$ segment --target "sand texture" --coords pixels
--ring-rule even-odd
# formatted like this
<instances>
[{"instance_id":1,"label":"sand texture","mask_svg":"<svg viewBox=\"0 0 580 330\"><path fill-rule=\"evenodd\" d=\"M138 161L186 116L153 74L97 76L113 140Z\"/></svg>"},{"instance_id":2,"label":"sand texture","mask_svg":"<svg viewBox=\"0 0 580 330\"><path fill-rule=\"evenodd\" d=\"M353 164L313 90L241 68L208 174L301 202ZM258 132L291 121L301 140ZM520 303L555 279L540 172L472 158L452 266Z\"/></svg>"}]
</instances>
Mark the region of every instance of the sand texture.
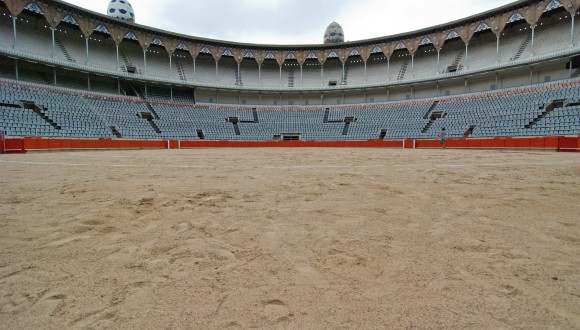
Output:
<instances>
[{"instance_id":1,"label":"sand texture","mask_svg":"<svg viewBox=\"0 0 580 330\"><path fill-rule=\"evenodd\" d=\"M228 149L220 150L141 151L57 153L0 156L0 329L546 329L580 329L580 155L534 152L433 150L427 151L337 149Z\"/></svg>"}]
</instances>

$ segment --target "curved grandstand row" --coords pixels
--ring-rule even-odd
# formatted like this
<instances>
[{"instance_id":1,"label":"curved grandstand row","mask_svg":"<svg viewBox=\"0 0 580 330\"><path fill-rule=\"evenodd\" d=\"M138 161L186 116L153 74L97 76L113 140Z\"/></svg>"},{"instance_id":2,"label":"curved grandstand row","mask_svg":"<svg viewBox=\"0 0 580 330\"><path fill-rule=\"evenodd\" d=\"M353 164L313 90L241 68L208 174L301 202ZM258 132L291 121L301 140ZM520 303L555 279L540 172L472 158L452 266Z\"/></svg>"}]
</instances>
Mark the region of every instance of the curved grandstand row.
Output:
<instances>
[{"instance_id":1,"label":"curved grandstand row","mask_svg":"<svg viewBox=\"0 0 580 330\"><path fill-rule=\"evenodd\" d=\"M401 35L341 44L284 46L243 44L189 37L117 20L58 1L40 0L36 1L5 0L0 3L0 126L7 135L43 137L208 140L263 140L290 139L313 140L424 139L436 137L445 126L451 137L580 135L580 65L579 22L575 20L580 0L518 1L495 10L447 24Z\"/></svg>"},{"instance_id":2,"label":"curved grandstand row","mask_svg":"<svg viewBox=\"0 0 580 330\"><path fill-rule=\"evenodd\" d=\"M531 18L519 2L508 8L454 25L437 27L419 34L402 35L392 41L375 40L353 45L328 47L298 46L281 50L251 50L257 46L248 45L238 50L235 45L216 47L210 42L191 44L180 39L171 40L165 32L151 31L142 32L142 28L102 18L90 33L84 32L81 18L70 15L60 18L58 26L47 20L41 5L28 5L15 21L9 9L0 7L0 45L8 56L21 56L82 70L94 71L103 74L119 74L129 79L170 82L183 85L242 89L297 90L382 86L449 78L461 74L488 72L495 69L574 56L580 49L574 42L580 33L580 22L575 22L562 1L540 1L543 12ZM550 67L541 78L548 76L553 80L565 78L566 71L558 73ZM32 77L45 82L59 84L58 78ZM88 84L80 83L83 88Z\"/></svg>"},{"instance_id":3,"label":"curved grandstand row","mask_svg":"<svg viewBox=\"0 0 580 330\"><path fill-rule=\"evenodd\" d=\"M517 88L447 97L360 105L346 105L329 107L313 106L288 106L282 107L217 105L151 100L147 101L137 97L117 96L56 88L33 84L0 81L0 127L5 127L8 135L19 136L72 137L151 139L265 140L280 139L323 140L363 140L376 139L435 138L445 126L451 137L545 136L556 135L580 135L580 78L563 82L549 83Z\"/></svg>"}]
</instances>

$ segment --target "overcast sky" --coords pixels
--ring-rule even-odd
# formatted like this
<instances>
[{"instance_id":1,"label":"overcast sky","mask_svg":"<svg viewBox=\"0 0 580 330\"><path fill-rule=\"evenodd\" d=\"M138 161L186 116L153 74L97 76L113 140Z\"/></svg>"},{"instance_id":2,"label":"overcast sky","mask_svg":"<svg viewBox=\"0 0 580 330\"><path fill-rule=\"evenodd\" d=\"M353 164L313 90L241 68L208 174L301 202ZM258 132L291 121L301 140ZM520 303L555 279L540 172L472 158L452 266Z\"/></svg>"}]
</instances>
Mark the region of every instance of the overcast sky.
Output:
<instances>
[{"instance_id":1,"label":"overcast sky","mask_svg":"<svg viewBox=\"0 0 580 330\"><path fill-rule=\"evenodd\" d=\"M135 10L137 23L162 29L194 36L240 42L267 44L322 44L324 30L332 21L336 21L344 27L346 42L385 36L411 31L459 19L513 2L512 0L426 0L417 1L393 0L154 0L129 0ZM109 0L66 0L71 3L101 13L106 13Z\"/></svg>"}]
</instances>

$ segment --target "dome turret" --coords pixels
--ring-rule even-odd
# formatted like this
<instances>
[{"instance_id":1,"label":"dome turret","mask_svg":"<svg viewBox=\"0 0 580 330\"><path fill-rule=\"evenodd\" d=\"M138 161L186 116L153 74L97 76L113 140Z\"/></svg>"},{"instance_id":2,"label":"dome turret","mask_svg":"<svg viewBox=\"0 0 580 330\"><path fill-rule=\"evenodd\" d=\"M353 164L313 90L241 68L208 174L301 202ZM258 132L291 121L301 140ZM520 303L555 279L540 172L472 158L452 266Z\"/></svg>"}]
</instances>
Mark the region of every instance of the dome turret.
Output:
<instances>
[{"instance_id":1,"label":"dome turret","mask_svg":"<svg viewBox=\"0 0 580 330\"><path fill-rule=\"evenodd\" d=\"M344 38L344 33L343 29L338 23L334 22L332 22L327 28L324 35L324 44L332 44L343 43L345 39Z\"/></svg>"},{"instance_id":2,"label":"dome turret","mask_svg":"<svg viewBox=\"0 0 580 330\"><path fill-rule=\"evenodd\" d=\"M124 21L135 22L135 16L134 11L130 3L126 0L111 0L108 7L107 11L107 15Z\"/></svg>"}]
</instances>

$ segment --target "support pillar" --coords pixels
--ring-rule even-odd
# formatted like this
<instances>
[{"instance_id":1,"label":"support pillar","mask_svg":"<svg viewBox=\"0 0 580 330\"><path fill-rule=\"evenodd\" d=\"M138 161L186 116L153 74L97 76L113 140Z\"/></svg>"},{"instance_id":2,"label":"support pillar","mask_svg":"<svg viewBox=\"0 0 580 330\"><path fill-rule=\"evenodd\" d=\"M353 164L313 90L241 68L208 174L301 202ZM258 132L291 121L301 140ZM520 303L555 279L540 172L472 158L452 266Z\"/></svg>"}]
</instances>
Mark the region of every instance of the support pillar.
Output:
<instances>
[{"instance_id":1,"label":"support pillar","mask_svg":"<svg viewBox=\"0 0 580 330\"><path fill-rule=\"evenodd\" d=\"M18 60L15 60L15 75L16 81L19 81L19 71Z\"/></svg>"},{"instance_id":2,"label":"support pillar","mask_svg":"<svg viewBox=\"0 0 580 330\"><path fill-rule=\"evenodd\" d=\"M119 52L119 46L120 45L116 44L116 55L117 67L117 71L121 70L120 69L120 65Z\"/></svg>"},{"instance_id":3,"label":"support pillar","mask_svg":"<svg viewBox=\"0 0 580 330\"><path fill-rule=\"evenodd\" d=\"M301 83L301 87L305 86L304 85L303 72L303 66L301 63L300 68Z\"/></svg>"},{"instance_id":4,"label":"support pillar","mask_svg":"<svg viewBox=\"0 0 580 330\"><path fill-rule=\"evenodd\" d=\"M196 80L196 59L193 59L193 78L195 82Z\"/></svg>"},{"instance_id":5,"label":"support pillar","mask_svg":"<svg viewBox=\"0 0 580 330\"><path fill-rule=\"evenodd\" d=\"M499 51L500 41L500 37L498 34L496 37L496 63L499 63Z\"/></svg>"},{"instance_id":6,"label":"support pillar","mask_svg":"<svg viewBox=\"0 0 580 330\"><path fill-rule=\"evenodd\" d=\"M468 69L468 44L466 44L465 55L465 69Z\"/></svg>"},{"instance_id":7,"label":"support pillar","mask_svg":"<svg viewBox=\"0 0 580 330\"><path fill-rule=\"evenodd\" d=\"M171 80L172 76L172 56L170 53L169 58L169 77Z\"/></svg>"},{"instance_id":8,"label":"support pillar","mask_svg":"<svg viewBox=\"0 0 580 330\"><path fill-rule=\"evenodd\" d=\"M56 88L57 84L57 78L56 67L53 68L54 85Z\"/></svg>"},{"instance_id":9,"label":"support pillar","mask_svg":"<svg viewBox=\"0 0 580 330\"><path fill-rule=\"evenodd\" d=\"M437 49L437 70L436 74L437 76L440 72L440 49Z\"/></svg>"},{"instance_id":10,"label":"support pillar","mask_svg":"<svg viewBox=\"0 0 580 330\"><path fill-rule=\"evenodd\" d=\"M16 48L17 44L17 18L16 16L12 16L13 28L13 48Z\"/></svg>"},{"instance_id":11,"label":"support pillar","mask_svg":"<svg viewBox=\"0 0 580 330\"><path fill-rule=\"evenodd\" d=\"M88 66L89 62L89 38L91 37L85 37L85 41L86 55L86 63Z\"/></svg>"},{"instance_id":12,"label":"support pillar","mask_svg":"<svg viewBox=\"0 0 580 330\"><path fill-rule=\"evenodd\" d=\"M220 62L216 61L216 83L219 83L220 79L219 81L219 63Z\"/></svg>"},{"instance_id":13,"label":"support pillar","mask_svg":"<svg viewBox=\"0 0 580 330\"><path fill-rule=\"evenodd\" d=\"M364 64L364 80L366 85L368 82L367 66L367 62L365 59ZM366 95L366 92L365 93ZM366 100L366 97L365 98Z\"/></svg>"},{"instance_id":14,"label":"support pillar","mask_svg":"<svg viewBox=\"0 0 580 330\"><path fill-rule=\"evenodd\" d=\"M91 74L87 73L87 90L90 91L91 91L91 86L90 75Z\"/></svg>"},{"instance_id":15,"label":"support pillar","mask_svg":"<svg viewBox=\"0 0 580 330\"><path fill-rule=\"evenodd\" d=\"M390 81L390 59L390 58L386 60L388 60L387 71L387 81Z\"/></svg>"},{"instance_id":16,"label":"support pillar","mask_svg":"<svg viewBox=\"0 0 580 330\"><path fill-rule=\"evenodd\" d=\"M146 57L147 50L143 50L143 54L144 66L144 74L146 77L147 73L147 55Z\"/></svg>"},{"instance_id":17,"label":"support pillar","mask_svg":"<svg viewBox=\"0 0 580 330\"><path fill-rule=\"evenodd\" d=\"M56 46L55 33L55 29L51 27L52 43L52 57L54 58L56 55Z\"/></svg>"},{"instance_id":18,"label":"support pillar","mask_svg":"<svg viewBox=\"0 0 580 330\"><path fill-rule=\"evenodd\" d=\"M575 17L576 13L572 13L574 14L571 14L571 47L574 47L574 32L575 26L574 28L575 22Z\"/></svg>"},{"instance_id":19,"label":"support pillar","mask_svg":"<svg viewBox=\"0 0 580 330\"><path fill-rule=\"evenodd\" d=\"M531 25L531 32L532 30L531 39L531 55L534 56L535 50L535 31L536 25L534 24L535 25Z\"/></svg>"}]
</instances>

